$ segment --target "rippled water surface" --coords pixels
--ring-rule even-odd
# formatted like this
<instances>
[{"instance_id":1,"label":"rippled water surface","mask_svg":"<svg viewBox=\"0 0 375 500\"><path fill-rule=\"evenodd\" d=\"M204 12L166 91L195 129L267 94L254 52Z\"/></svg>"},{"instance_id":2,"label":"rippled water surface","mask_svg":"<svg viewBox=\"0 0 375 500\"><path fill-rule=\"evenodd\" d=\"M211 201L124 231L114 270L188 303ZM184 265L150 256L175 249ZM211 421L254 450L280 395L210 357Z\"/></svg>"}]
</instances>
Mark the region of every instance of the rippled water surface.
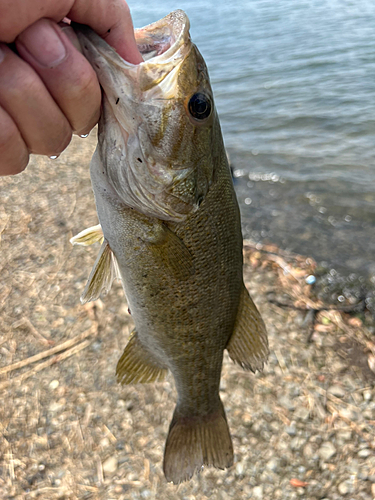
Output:
<instances>
[{"instance_id":1,"label":"rippled water surface","mask_svg":"<svg viewBox=\"0 0 375 500\"><path fill-rule=\"evenodd\" d=\"M348 271L375 275L375 2L368 0L351 1L347 0L259 0L207 1L181 0L157 2L146 0L133 3L129 0L136 28L154 21L177 8L185 9L190 18L192 36L204 56L209 68L226 144L235 172L235 183L242 211L244 235L258 241L268 240L297 252L310 254L318 260Z\"/></svg>"}]
</instances>

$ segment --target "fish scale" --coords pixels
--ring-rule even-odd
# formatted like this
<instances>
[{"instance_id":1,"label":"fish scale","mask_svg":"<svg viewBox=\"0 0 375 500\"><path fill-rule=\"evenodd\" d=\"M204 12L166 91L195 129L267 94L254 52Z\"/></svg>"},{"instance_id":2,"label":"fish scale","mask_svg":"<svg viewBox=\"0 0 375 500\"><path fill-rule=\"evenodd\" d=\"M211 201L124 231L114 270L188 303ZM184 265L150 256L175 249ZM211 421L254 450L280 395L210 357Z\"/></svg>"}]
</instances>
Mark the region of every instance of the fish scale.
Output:
<instances>
[{"instance_id":1,"label":"fish scale","mask_svg":"<svg viewBox=\"0 0 375 500\"><path fill-rule=\"evenodd\" d=\"M86 55L96 71L105 96L98 134L98 146L91 163L90 171L100 225L73 238L73 243L88 244L105 238L81 300L95 300L115 276L121 278L135 327L117 367L118 380L122 383L161 381L170 369L177 388L177 402L166 443L163 468L167 480L177 483L188 479L205 464L224 469L233 463L233 448L225 413L219 394L223 354L225 348L233 360L248 370L262 369L268 354L267 336L264 324L243 283L242 240L240 216L206 67L202 57L190 39L188 17L181 11L176 11L155 23L135 32L137 44L155 54L136 67L125 62L97 35L86 27L74 26ZM116 104L119 85L130 94L122 93L121 101ZM168 37L164 52L156 51ZM138 155L142 155L142 164L137 168ZM137 121L126 118L137 115ZM184 175L180 175L183 164Z\"/></svg>"}]
</instances>

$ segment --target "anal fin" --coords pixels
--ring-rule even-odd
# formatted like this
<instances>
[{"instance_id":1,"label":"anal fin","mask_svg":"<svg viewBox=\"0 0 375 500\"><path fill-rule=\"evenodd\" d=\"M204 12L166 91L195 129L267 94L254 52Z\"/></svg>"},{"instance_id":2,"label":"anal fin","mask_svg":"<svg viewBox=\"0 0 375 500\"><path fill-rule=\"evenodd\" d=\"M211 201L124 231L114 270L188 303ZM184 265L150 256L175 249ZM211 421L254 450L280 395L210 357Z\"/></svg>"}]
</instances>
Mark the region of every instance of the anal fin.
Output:
<instances>
[{"instance_id":1,"label":"anal fin","mask_svg":"<svg viewBox=\"0 0 375 500\"><path fill-rule=\"evenodd\" d=\"M159 365L152 355L144 347L139 340L137 332L133 331L130 338L120 359L118 362L116 369L117 381L122 384L139 383L144 383L162 381L165 377L167 373L167 369L164 367Z\"/></svg>"},{"instance_id":2,"label":"anal fin","mask_svg":"<svg viewBox=\"0 0 375 500\"><path fill-rule=\"evenodd\" d=\"M253 371L262 370L269 353L267 334L265 326L260 314L250 296L245 286L243 284L234 330L230 339L226 347L231 358L235 362L241 365L244 369L248 369Z\"/></svg>"}]
</instances>

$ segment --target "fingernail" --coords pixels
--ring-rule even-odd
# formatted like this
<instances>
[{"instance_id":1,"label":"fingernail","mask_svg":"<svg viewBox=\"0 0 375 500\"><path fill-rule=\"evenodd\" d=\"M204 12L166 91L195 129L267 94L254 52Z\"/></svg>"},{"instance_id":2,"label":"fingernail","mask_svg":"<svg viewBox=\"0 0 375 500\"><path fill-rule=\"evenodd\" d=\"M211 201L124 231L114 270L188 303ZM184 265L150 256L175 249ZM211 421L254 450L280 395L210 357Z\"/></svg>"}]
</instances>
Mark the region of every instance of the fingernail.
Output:
<instances>
[{"instance_id":1,"label":"fingernail","mask_svg":"<svg viewBox=\"0 0 375 500\"><path fill-rule=\"evenodd\" d=\"M72 27L65 23L61 22L59 23L58 24L60 29L68 38L73 45L78 51L82 53L82 48L79 41L77 36L74 31Z\"/></svg>"},{"instance_id":2,"label":"fingernail","mask_svg":"<svg viewBox=\"0 0 375 500\"><path fill-rule=\"evenodd\" d=\"M46 67L53 67L59 64L66 56L66 50L59 36L51 24L51 22L43 19L35 23L24 31L19 37L18 39L39 64Z\"/></svg>"}]
</instances>

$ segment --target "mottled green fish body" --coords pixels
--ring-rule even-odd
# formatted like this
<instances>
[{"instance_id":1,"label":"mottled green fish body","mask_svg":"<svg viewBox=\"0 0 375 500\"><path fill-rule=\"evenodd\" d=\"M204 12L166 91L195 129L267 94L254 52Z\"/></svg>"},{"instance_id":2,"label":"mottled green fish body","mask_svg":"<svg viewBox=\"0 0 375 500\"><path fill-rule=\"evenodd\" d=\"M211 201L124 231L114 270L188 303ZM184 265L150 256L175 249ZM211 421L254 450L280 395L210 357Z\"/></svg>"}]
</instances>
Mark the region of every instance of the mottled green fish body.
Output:
<instances>
[{"instance_id":1,"label":"mottled green fish body","mask_svg":"<svg viewBox=\"0 0 375 500\"><path fill-rule=\"evenodd\" d=\"M87 28L76 29L84 52L96 71L104 93L103 110L99 125L98 146L91 164L91 175L100 225L73 238L73 243L90 244L103 238L102 247L83 294L83 301L94 300L119 276L122 281L135 328L117 367L118 381L125 383L159 381L170 370L175 380L178 398L165 449L164 470L167 480L177 483L188 479L205 464L225 469L233 463L233 448L224 410L219 395L219 388L224 348L232 359L246 369L261 370L268 354L267 336L263 322L243 283L242 241L240 216L205 63L197 49L190 40L188 19L182 11L176 11L160 21L136 31L136 41L146 61L137 66L125 62L99 37Z\"/></svg>"}]
</instances>

